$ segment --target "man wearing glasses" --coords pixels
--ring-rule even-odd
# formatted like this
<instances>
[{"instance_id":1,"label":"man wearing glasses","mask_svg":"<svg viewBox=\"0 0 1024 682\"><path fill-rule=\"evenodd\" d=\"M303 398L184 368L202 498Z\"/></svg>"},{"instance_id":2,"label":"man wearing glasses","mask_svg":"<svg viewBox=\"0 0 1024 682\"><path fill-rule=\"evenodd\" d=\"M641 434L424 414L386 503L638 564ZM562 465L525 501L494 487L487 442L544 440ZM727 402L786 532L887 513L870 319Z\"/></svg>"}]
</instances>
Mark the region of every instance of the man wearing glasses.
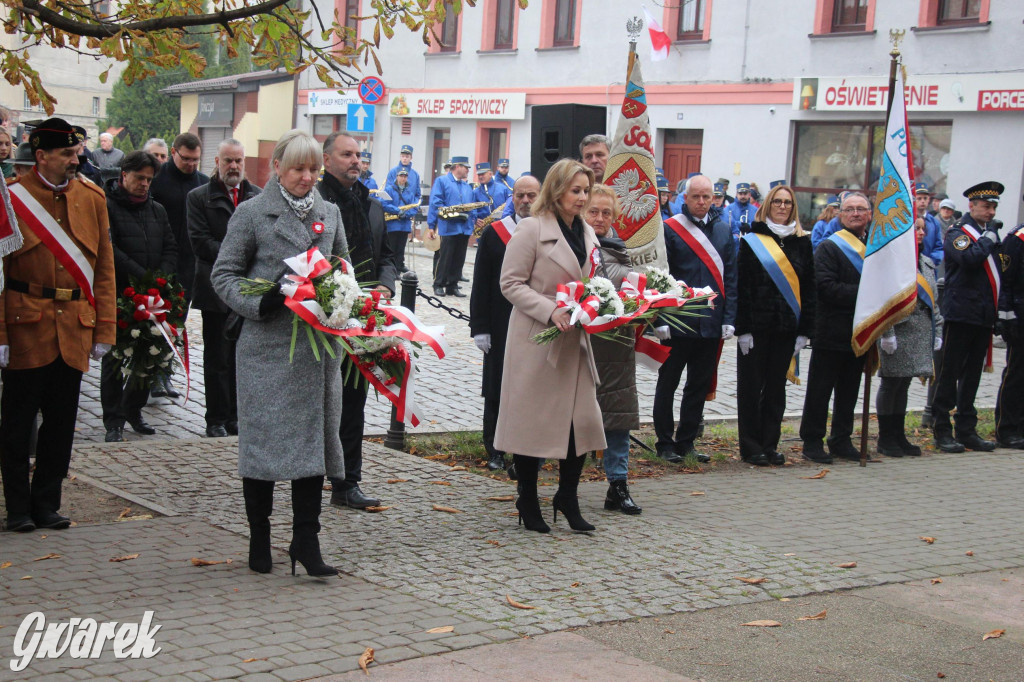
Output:
<instances>
[{"instance_id":1,"label":"man wearing glasses","mask_svg":"<svg viewBox=\"0 0 1024 682\"><path fill-rule=\"evenodd\" d=\"M165 208L178 251L176 276L184 288L187 302L191 302L195 272L195 257L188 232L186 210L186 198L189 192L209 182L209 177L198 171L201 155L201 141L195 134L183 133L174 138L171 148L171 159L164 163L152 183L150 190L152 198ZM176 398L181 395L166 381L152 386L151 396Z\"/></svg>"},{"instance_id":2,"label":"man wearing glasses","mask_svg":"<svg viewBox=\"0 0 1024 682\"><path fill-rule=\"evenodd\" d=\"M871 219L871 206L866 196L859 192L849 192L843 196L839 216L841 229L820 244L814 255L815 278L817 287L816 328L800 430L804 458L817 463L831 463L834 457L857 461L861 455L851 440L854 423L854 414L865 357L855 355L851 346L853 321L864 253L867 229ZM829 401L834 392L831 433L828 439L828 454L821 441L825 437Z\"/></svg>"}]
</instances>

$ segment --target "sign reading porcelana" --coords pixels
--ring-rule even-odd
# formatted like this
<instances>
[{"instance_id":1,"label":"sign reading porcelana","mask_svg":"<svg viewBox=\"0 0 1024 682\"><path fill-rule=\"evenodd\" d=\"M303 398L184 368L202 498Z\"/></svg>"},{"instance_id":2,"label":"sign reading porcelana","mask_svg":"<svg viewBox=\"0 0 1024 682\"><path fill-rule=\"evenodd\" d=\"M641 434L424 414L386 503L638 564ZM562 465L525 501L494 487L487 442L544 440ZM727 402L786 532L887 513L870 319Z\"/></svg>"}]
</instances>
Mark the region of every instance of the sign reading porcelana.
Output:
<instances>
[{"instance_id":1,"label":"sign reading porcelana","mask_svg":"<svg viewBox=\"0 0 1024 682\"><path fill-rule=\"evenodd\" d=\"M392 117L404 117L492 119L508 120L525 118L525 93L393 93L389 100L389 112Z\"/></svg>"}]
</instances>

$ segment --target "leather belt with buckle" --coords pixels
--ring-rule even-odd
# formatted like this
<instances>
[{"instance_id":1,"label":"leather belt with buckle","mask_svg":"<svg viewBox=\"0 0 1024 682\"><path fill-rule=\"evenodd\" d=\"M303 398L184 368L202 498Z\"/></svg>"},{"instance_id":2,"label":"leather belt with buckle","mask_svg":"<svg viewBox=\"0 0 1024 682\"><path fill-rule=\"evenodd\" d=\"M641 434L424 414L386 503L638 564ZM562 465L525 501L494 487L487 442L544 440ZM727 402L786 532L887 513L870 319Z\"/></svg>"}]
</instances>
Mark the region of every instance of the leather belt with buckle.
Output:
<instances>
[{"instance_id":1,"label":"leather belt with buckle","mask_svg":"<svg viewBox=\"0 0 1024 682\"><path fill-rule=\"evenodd\" d=\"M7 279L7 288L33 297L51 299L58 301L66 301L79 300L83 294L81 289L73 289L46 287L33 283L29 283L14 279Z\"/></svg>"}]
</instances>

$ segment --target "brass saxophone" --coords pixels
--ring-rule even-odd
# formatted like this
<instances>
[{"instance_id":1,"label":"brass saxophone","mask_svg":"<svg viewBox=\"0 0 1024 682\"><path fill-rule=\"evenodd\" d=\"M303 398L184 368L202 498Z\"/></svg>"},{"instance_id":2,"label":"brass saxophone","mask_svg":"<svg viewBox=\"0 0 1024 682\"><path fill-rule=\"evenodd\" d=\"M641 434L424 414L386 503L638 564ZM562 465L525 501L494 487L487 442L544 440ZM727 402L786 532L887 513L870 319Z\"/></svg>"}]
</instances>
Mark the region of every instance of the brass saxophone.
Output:
<instances>
[{"instance_id":1,"label":"brass saxophone","mask_svg":"<svg viewBox=\"0 0 1024 682\"><path fill-rule=\"evenodd\" d=\"M484 229L494 221L499 219L504 210L504 203L498 207L490 214L482 220L482 224L478 227L475 227L472 234L477 237L481 235Z\"/></svg>"},{"instance_id":2,"label":"brass saxophone","mask_svg":"<svg viewBox=\"0 0 1024 682\"><path fill-rule=\"evenodd\" d=\"M401 217L399 214L385 213L385 221L391 221L399 219ZM411 204L400 206L399 209L401 211L406 211L406 210L418 207L421 204L417 203L411 203Z\"/></svg>"},{"instance_id":3,"label":"brass saxophone","mask_svg":"<svg viewBox=\"0 0 1024 682\"><path fill-rule=\"evenodd\" d=\"M440 218L447 220L458 218L469 218L465 214L469 211L484 207L490 206L490 202L483 201L479 202L474 202L442 207L437 211Z\"/></svg>"}]
</instances>

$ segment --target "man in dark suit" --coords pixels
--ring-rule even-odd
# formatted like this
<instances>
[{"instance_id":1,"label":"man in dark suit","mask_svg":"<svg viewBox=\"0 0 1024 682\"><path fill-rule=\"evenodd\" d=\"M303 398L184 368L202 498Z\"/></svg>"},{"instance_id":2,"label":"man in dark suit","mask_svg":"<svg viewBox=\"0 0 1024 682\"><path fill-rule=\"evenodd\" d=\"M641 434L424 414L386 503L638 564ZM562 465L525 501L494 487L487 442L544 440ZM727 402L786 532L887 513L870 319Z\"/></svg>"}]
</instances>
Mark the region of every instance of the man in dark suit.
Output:
<instances>
[{"instance_id":1,"label":"man in dark suit","mask_svg":"<svg viewBox=\"0 0 1024 682\"><path fill-rule=\"evenodd\" d=\"M367 187L360 182L360 151L358 142L349 135L335 131L325 140L323 150L325 176L317 186L323 198L339 207L345 228L349 251L348 259L354 265L356 278L365 289L374 286L388 296L394 296L397 270L387 238L383 207L377 200L371 199ZM355 386L345 383L342 393L342 412L340 434L345 463L345 480L332 478L331 505L360 509L379 505L379 500L365 496L360 488L362 460L362 444L367 386L364 381Z\"/></svg>"},{"instance_id":2,"label":"man in dark suit","mask_svg":"<svg viewBox=\"0 0 1024 682\"><path fill-rule=\"evenodd\" d=\"M224 437L238 433L237 418L235 362L235 342L224 337L224 328L229 310L213 289L210 276L231 217L239 204L259 194L261 189L245 179L245 149L237 139L228 139L220 143L215 161L216 166L210 182L190 191L186 199L186 209L188 233L195 256L195 272L192 306L202 312L204 347L203 354L206 397L206 433L208 437Z\"/></svg>"}]
</instances>

